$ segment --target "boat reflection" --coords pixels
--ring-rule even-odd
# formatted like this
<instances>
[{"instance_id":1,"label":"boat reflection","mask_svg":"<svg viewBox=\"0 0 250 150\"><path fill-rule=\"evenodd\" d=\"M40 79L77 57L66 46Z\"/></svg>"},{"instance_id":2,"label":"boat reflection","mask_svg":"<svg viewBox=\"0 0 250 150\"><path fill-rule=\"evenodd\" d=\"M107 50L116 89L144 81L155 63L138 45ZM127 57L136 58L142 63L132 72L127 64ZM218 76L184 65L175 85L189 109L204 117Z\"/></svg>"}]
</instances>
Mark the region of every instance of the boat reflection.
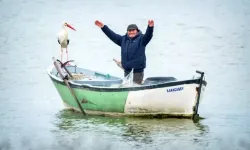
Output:
<instances>
[{"instance_id":1,"label":"boat reflection","mask_svg":"<svg viewBox=\"0 0 250 150\"><path fill-rule=\"evenodd\" d=\"M80 113L69 110L64 110L56 114L56 120L54 120L54 124L59 132L68 132L78 134L89 132L91 133L94 132L98 134L101 133L106 135L115 136L120 138L124 141L133 141L150 144L160 140L167 142L174 139L179 137L194 142L194 143L199 142L208 134L209 130L208 126L204 125L200 122L195 123L189 119L155 119L116 117L89 116L84 116Z\"/></svg>"}]
</instances>

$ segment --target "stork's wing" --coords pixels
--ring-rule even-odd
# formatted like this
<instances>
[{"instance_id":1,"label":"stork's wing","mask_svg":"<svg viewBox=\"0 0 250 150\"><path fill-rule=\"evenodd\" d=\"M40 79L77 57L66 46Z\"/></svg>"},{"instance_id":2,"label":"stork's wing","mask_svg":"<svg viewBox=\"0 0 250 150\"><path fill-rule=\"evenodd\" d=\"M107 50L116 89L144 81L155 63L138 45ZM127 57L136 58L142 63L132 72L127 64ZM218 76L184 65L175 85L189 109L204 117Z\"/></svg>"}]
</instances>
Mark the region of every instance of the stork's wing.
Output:
<instances>
[{"instance_id":1,"label":"stork's wing","mask_svg":"<svg viewBox=\"0 0 250 150\"><path fill-rule=\"evenodd\" d=\"M63 29L62 31L58 33L57 38L59 43L62 43L66 38L67 40L67 34Z\"/></svg>"}]
</instances>

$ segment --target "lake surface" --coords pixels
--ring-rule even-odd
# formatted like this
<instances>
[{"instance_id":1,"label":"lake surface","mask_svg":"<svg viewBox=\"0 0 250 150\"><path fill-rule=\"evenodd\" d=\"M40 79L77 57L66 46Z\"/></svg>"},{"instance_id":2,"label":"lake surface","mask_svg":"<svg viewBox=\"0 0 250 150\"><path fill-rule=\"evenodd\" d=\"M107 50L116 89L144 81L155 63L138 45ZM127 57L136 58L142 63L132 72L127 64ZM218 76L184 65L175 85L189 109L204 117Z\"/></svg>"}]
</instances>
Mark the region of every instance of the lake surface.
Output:
<instances>
[{"instance_id":1,"label":"lake surface","mask_svg":"<svg viewBox=\"0 0 250 150\"><path fill-rule=\"evenodd\" d=\"M147 0L132 0L122 1L108 0L104 1L98 0L55 0L51 1L39 0L0 0L0 128L0 150L41 149L61 149L86 149L103 150L110 149L114 150L121 149L164 149L168 150L223 149L233 150L240 149L250 149L250 101L249 97L250 69L250 0L178 0L174 1L166 0L151 1ZM70 43L69 48L69 58L74 60L83 67L123 77L123 73L111 59L115 58L120 59L120 49L107 38L94 24L95 19L101 20L117 33L124 34L129 23L136 23L144 33L149 19L153 19L155 23L154 36L147 48L147 67L145 71L145 78L151 76L173 76L179 79L187 79L192 78L196 70L204 71L206 80L208 84L205 95L199 109L199 115L205 118L198 123L194 123L190 120L174 119L147 119L115 118L92 116L84 117L78 113L64 110L60 97L45 71L52 63L52 56L60 58L60 49L56 37L61 28L62 22L66 21L77 29L69 32Z\"/></svg>"}]
</instances>

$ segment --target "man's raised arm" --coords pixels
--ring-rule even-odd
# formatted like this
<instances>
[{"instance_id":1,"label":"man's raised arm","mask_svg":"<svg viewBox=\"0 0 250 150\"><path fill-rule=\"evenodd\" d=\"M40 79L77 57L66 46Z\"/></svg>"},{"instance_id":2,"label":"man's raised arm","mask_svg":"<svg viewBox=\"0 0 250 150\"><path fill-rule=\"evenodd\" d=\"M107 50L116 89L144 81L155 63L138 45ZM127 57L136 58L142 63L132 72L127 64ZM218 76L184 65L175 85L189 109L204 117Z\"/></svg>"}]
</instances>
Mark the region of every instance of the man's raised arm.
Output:
<instances>
[{"instance_id":1,"label":"man's raised arm","mask_svg":"<svg viewBox=\"0 0 250 150\"><path fill-rule=\"evenodd\" d=\"M148 26L146 32L143 37L143 43L145 46L149 43L153 36L154 22L153 20L149 20L148 22Z\"/></svg>"},{"instance_id":2,"label":"man's raised arm","mask_svg":"<svg viewBox=\"0 0 250 150\"><path fill-rule=\"evenodd\" d=\"M95 20L95 25L96 25L101 28L101 29L106 35L108 37L115 43L120 46L121 46L122 36L118 34L117 34L110 29L109 29L107 25L105 25L101 22L97 20L96 22Z\"/></svg>"}]
</instances>

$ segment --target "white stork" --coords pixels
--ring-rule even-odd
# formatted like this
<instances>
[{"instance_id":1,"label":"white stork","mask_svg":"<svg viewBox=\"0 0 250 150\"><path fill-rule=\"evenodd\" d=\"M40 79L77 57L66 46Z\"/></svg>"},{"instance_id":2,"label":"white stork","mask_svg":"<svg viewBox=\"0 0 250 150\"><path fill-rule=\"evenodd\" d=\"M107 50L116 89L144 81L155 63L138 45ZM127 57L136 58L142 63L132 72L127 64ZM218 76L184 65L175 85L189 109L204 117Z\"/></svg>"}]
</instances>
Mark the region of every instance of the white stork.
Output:
<instances>
[{"instance_id":1,"label":"white stork","mask_svg":"<svg viewBox=\"0 0 250 150\"><path fill-rule=\"evenodd\" d=\"M68 34L67 27L71 28L72 30L76 31L72 26L65 22L64 22L62 26L63 29L58 33L58 42L61 46L61 62L63 59L63 48L66 48L67 60L68 62L68 50L67 48L69 43Z\"/></svg>"}]
</instances>

